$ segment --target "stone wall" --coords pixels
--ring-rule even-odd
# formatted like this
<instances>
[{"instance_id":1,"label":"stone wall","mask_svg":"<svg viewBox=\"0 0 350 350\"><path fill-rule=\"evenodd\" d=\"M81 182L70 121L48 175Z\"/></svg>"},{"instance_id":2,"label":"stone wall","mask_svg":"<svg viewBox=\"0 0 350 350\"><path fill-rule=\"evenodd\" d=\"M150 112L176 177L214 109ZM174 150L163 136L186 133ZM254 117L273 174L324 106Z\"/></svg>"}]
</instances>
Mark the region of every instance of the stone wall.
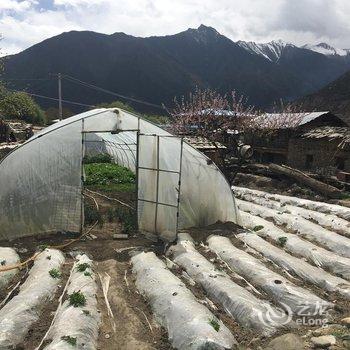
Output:
<instances>
[{"instance_id":1,"label":"stone wall","mask_svg":"<svg viewBox=\"0 0 350 350\"><path fill-rule=\"evenodd\" d=\"M289 140L288 157L288 165L299 169L316 171L323 168L332 167L340 168L338 167L344 165L343 171L350 172L350 152L338 148L339 141L331 141L328 139L317 139L296 138Z\"/></svg>"}]
</instances>

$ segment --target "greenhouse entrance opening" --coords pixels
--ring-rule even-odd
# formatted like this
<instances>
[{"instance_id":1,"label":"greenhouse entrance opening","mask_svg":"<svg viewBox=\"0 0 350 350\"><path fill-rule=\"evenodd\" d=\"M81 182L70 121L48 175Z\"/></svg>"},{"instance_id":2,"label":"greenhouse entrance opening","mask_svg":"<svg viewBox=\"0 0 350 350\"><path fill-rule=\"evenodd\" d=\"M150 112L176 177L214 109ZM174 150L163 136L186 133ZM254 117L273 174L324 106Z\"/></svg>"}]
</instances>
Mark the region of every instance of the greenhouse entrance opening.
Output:
<instances>
[{"instance_id":1,"label":"greenhouse entrance opening","mask_svg":"<svg viewBox=\"0 0 350 350\"><path fill-rule=\"evenodd\" d=\"M137 187L136 176L134 172L129 169L137 169L137 138L138 130L129 130L127 131L115 130L101 132L89 131L82 132L82 211L81 216L82 220L81 233L85 232L91 227L97 225L105 231L114 235L119 238L126 238L130 235L134 234L138 230L137 215ZM121 133L128 133L128 137L123 137ZM121 136L116 139L115 135Z\"/></svg>"}]
</instances>

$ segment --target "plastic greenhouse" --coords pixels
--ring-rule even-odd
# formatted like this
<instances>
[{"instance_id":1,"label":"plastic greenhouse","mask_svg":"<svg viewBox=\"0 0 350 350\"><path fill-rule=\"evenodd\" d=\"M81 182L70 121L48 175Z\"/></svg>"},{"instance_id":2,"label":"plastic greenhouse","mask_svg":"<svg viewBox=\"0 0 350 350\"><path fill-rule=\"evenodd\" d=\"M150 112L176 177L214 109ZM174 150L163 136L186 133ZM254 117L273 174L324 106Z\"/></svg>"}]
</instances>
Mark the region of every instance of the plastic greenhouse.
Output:
<instances>
[{"instance_id":1,"label":"plastic greenhouse","mask_svg":"<svg viewBox=\"0 0 350 350\"><path fill-rule=\"evenodd\" d=\"M230 186L221 172L207 157L186 143L179 137L173 135L138 116L120 109L95 109L61 121L41 131L4 158L0 164L0 239L12 239L42 233L62 231L78 232L82 230L83 222L83 158L86 150L100 144L113 158L115 162L128 168L136 173L137 183L137 210L139 231L155 234L166 240L175 240L178 229L211 224L219 220L238 222L238 213Z\"/></svg>"}]
</instances>

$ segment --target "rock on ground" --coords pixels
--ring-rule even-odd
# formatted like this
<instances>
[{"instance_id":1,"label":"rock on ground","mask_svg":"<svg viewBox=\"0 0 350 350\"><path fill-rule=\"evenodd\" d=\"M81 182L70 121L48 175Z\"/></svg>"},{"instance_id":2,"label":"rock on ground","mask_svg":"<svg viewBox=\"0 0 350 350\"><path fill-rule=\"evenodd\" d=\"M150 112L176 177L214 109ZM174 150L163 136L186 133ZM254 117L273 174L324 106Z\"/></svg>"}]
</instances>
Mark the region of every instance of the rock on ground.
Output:
<instances>
[{"instance_id":1,"label":"rock on ground","mask_svg":"<svg viewBox=\"0 0 350 350\"><path fill-rule=\"evenodd\" d=\"M346 317L348 318L344 318L341 320L341 324L345 325L346 327L350 328L350 317Z\"/></svg>"},{"instance_id":2,"label":"rock on ground","mask_svg":"<svg viewBox=\"0 0 350 350\"><path fill-rule=\"evenodd\" d=\"M317 337L312 337L311 339L311 343L313 344L315 348L327 348L331 346L336 344L336 338L332 335L327 335L323 336Z\"/></svg>"},{"instance_id":3,"label":"rock on ground","mask_svg":"<svg viewBox=\"0 0 350 350\"><path fill-rule=\"evenodd\" d=\"M304 348L303 340L299 336L292 333L288 333L288 334L283 335L276 338L271 341L264 350L282 350L280 349L287 350L303 350Z\"/></svg>"}]
</instances>

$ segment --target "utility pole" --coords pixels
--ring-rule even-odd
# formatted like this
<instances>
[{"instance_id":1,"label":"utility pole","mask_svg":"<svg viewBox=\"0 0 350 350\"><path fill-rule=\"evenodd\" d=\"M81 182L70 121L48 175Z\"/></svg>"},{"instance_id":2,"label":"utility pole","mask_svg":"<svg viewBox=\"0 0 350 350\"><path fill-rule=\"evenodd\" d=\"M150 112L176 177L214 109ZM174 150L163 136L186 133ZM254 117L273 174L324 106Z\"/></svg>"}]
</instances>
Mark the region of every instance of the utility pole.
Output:
<instances>
[{"instance_id":1,"label":"utility pole","mask_svg":"<svg viewBox=\"0 0 350 350\"><path fill-rule=\"evenodd\" d=\"M62 88L61 77L61 73L58 73L58 90L59 106L59 120L62 120L63 118L62 101Z\"/></svg>"}]
</instances>

